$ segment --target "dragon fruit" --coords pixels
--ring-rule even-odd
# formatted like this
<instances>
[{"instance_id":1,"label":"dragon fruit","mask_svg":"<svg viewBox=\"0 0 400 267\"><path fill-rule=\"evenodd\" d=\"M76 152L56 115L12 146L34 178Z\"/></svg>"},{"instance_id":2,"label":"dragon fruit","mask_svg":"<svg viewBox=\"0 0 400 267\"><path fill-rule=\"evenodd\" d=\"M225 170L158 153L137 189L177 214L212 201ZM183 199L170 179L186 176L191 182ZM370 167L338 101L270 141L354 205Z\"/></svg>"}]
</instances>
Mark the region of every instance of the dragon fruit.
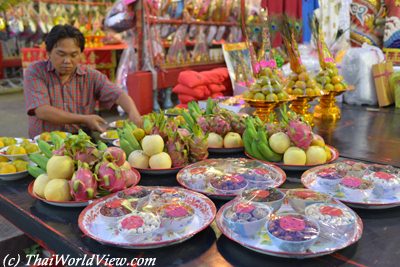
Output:
<instances>
[{"instance_id":1,"label":"dragon fruit","mask_svg":"<svg viewBox=\"0 0 400 267\"><path fill-rule=\"evenodd\" d=\"M55 150L52 151L52 154L56 156L63 156L67 153L66 152L65 144L63 144L59 149Z\"/></svg>"},{"instance_id":2,"label":"dragon fruit","mask_svg":"<svg viewBox=\"0 0 400 267\"><path fill-rule=\"evenodd\" d=\"M240 135L244 135L243 134L246 128L245 119L245 117L243 116L236 116L238 117L233 117L233 119L231 121L231 127L233 131L240 134Z\"/></svg>"},{"instance_id":3,"label":"dragon fruit","mask_svg":"<svg viewBox=\"0 0 400 267\"><path fill-rule=\"evenodd\" d=\"M108 147L105 151L103 157L107 161L115 163L117 166L121 166L125 163L126 159L126 155L124 151L120 148L116 147Z\"/></svg>"},{"instance_id":4,"label":"dragon fruit","mask_svg":"<svg viewBox=\"0 0 400 267\"><path fill-rule=\"evenodd\" d=\"M169 130L167 131L168 137L168 139L166 143L167 152L170 156L172 161L172 167L181 167L187 165L188 161L189 161L188 152L188 145L183 136L181 136L179 132Z\"/></svg>"},{"instance_id":5,"label":"dragon fruit","mask_svg":"<svg viewBox=\"0 0 400 267\"><path fill-rule=\"evenodd\" d=\"M79 163L82 164L74 174L72 178L69 182L70 188L70 193L73 198L78 201L83 201L95 198L97 193L97 182L94 175L90 170L88 164L84 163Z\"/></svg>"},{"instance_id":6,"label":"dragon fruit","mask_svg":"<svg viewBox=\"0 0 400 267\"><path fill-rule=\"evenodd\" d=\"M189 130L182 128L178 128L178 130L177 130L180 135L184 138L186 138L190 137L191 133L190 134Z\"/></svg>"},{"instance_id":7,"label":"dragon fruit","mask_svg":"<svg viewBox=\"0 0 400 267\"><path fill-rule=\"evenodd\" d=\"M200 161L207 159L208 155L208 142L207 140L208 136L203 134L203 133L199 125L196 124L192 126L193 137L189 139L189 157L191 162L195 162Z\"/></svg>"},{"instance_id":8,"label":"dragon fruit","mask_svg":"<svg viewBox=\"0 0 400 267\"><path fill-rule=\"evenodd\" d=\"M209 122L209 130L212 132L214 132L222 136L226 136L225 135L232 130L231 129L230 123L225 120L224 117L217 115L216 115L212 117L212 118Z\"/></svg>"},{"instance_id":9,"label":"dragon fruit","mask_svg":"<svg viewBox=\"0 0 400 267\"><path fill-rule=\"evenodd\" d=\"M210 128L210 126L206 118L202 116L197 118L197 123L200 127L202 129L203 133L205 133L209 132Z\"/></svg>"},{"instance_id":10,"label":"dragon fruit","mask_svg":"<svg viewBox=\"0 0 400 267\"><path fill-rule=\"evenodd\" d=\"M125 189L126 187L125 179L122 177L121 170L117 165L112 162L104 161L103 161L96 166L96 171L100 188L107 191L111 192L111 193L119 191Z\"/></svg>"},{"instance_id":11,"label":"dragon fruit","mask_svg":"<svg viewBox=\"0 0 400 267\"><path fill-rule=\"evenodd\" d=\"M313 139L313 136L311 127L307 124L298 120L293 120L288 123L287 130L287 134L292 142L298 147L305 150L310 146Z\"/></svg>"},{"instance_id":12,"label":"dragon fruit","mask_svg":"<svg viewBox=\"0 0 400 267\"><path fill-rule=\"evenodd\" d=\"M97 148L92 147L88 147L84 149L76 152L75 155L74 159L77 161L79 161L92 165L96 164L100 159L101 152L96 149Z\"/></svg>"},{"instance_id":13,"label":"dragon fruit","mask_svg":"<svg viewBox=\"0 0 400 267\"><path fill-rule=\"evenodd\" d=\"M130 164L129 166L129 162L126 167L124 163L122 170L121 168L121 174L124 180L125 180L125 184L127 188L133 186L131 185L135 185L137 182L138 177L137 176L133 170L132 171ZM128 166L130 167L127 167Z\"/></svg>"},{"instance_id":14,"label":"dragon fruit","mask_svg":"<svg viewBox=\"0 0 400 267\"><path fill-rule=\"evenodd\" d=\"M269 122L265 124L265 127L268 134L270 136L274 134L279 132L283 132L284 130L280 124L272 122Z\"/></svg>"}]
</instances>

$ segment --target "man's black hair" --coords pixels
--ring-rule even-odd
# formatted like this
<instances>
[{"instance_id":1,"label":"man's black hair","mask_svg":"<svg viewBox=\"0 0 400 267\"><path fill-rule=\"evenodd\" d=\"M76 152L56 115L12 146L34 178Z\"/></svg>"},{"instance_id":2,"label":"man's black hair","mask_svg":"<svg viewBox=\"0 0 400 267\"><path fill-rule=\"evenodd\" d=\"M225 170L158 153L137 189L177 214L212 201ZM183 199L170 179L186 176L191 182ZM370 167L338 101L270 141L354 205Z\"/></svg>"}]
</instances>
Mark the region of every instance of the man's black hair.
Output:
<instances>
[{"instance_id":1,"label":"man's black hair","mask_svg":"<svg viewBox=\"0 0 400 267\"><path fill-rule=\"evenodd\" d=\"M70 38L74 39L76 43L80 48L81 52L83 52L85 44L85 39L82 33L76 28L70 25L55 25L48 34L45 40L46 48L47 52L51 52L54 47L57 43L58 41L66 38Z\"/></svg>"}]
</instances>

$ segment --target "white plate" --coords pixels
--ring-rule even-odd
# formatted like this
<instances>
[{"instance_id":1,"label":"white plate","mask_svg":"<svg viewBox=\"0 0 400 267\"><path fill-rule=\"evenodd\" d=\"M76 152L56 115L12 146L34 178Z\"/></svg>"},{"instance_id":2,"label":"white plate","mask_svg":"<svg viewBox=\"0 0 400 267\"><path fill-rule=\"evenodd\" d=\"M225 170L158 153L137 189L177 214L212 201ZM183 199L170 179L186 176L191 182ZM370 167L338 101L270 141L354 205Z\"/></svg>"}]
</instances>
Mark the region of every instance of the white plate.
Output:
<instances>
[{"instance_id":1,"label":"white plate","mask_svg":"<svg viewBox=\"0 0 400 267\"><path fill-rule=\"evenodd\" d=\"M176 187L175 189L184 194L183 202L193 208L195 216L191 223L179 232L166 231L163 227L158 230L150 237L140 243L135 243L127 241L120 235L116 229L111 228L103 223L99 217L100 209L104 204L105 202L119 197L115 194L95 201L83 210L79 217L79 227L85 235L103 244L122 248L133 249L147 249L164 247L180 243L190 238L203 230L211 224L215 217L216 212L216 208L213 202L203 195L191 191ZM150 189L161 189L166 187L147 187Z\"/></svg>"},{"instance_id":2,"label":"white plate","mask_svg":"<svg viewBox=\"0 0 400 267\"><path fill-rule=\"evenodd\" d=\"M120 143L119 139L117 139L113 141L112 144L113 146L120 147Z\"/></svg>"},{"instance_id":3,"label":"white plate","mask_svg":"<svg viewBox=\"0 0 400 267\"><path fill-rule=\"evenodd\" d=\"M33 140L35 141L33 142L37 142L40 138L40 134L38 135L36 135ZM67 136L70 136L72 134L68 132L63 132L66 133ZM47 142L51 143L51 139Z\"/></svg>"},{"instance_id":4,"label":"white plate","mask_svg":"<svg viewBox=\"0 0 400 267\"><path fill-rule=\"evenodd\" d=\"M310 247L307 251L301 252L287 252L280 249L270 238L265 228L262 229L255 237L249 238L244 237L234 232L225 225L223 218L223 212L232 205L233 201L230 201L220 208L216 217L217 226L226 237L234 241L247 248L260 253L273 256L287 258L300 258L298 259L318 257L329 254L349 246L355 243L361 238L363 230L363 224L361 218L349 208L338 201L332 200L332 202L341 205L343 209L347 209L356 216L356 223L353 232L348 232L348 235L343 235L345 238L339 240L335 238L324 236L318 238L315 244ZM278 213L283 213L288 212L292 213L293 211L289 204L285 201Z\"/></svg>"},{"instance_id":5,"label":"white plate","mask_svg":"<svg viewBox=\"0 0 400 267\"><path fill-rule=\"evenodd\" d=\"M100 137L104 140L108 142L112 142L116 140L118 140L118 138L107 138L106 135L108 133L104 132L100 134Z\"/></svg>"},{"instance_id":6,"label":"white plate","mask_svg":"<svg viewBox=\"0 0 400 267\"><path fill-rule=\"evenodd\" d=\"M28 176L29 175L28 171L21 171L23 172L19 172L8 174L0 174L0 180L7 181L13 181L21 179Z\"/></svg>"},{"instance_id":7,"label":"white plate","mask_svg":"<svg viewBox=\"0 0 400 267\"><path fill-rule=\"evenodd\" d=\"M271 183L267 186L274 187L278 187L284 183L286 179L286 174L278 167L272 164L265 163L258 161L242 158L224 158L222 159L208 159L188 166L179 171L177 178L178 183L182 186L188 189L205 194L212 198L225 199L231 199L237 195L235 194L220 194L215 192L203 175L203 177L195 178L193 174L200 175L208 171L221 173L233 173L244 172L247 170L252 170L255 168L259 168L267 171L274 175L275 179L271 179Z\"/></svg>"},{"instance_id":8,"label":"white plate","mask_svg":"<svg viewBox=\"0 0 400 267\"><path fill-rule=\"evenodd\" d=\"M328 165L317 167L304 172L301 178L301 182L305 187L315 191L328 194L337 199L344 202L348 205L353 207L367 209L385 209L400 206L400 192L392 197L387 197L385 198L379 197L372 193L368 198L359 199L353 198L351 199L341 192L339 188L337 187L330 188L321 186L318 182L318 177L316 174L319 170L324 169L330 167L335 167L335 164Z\"/></svg>"},{"instance_id":9,"label":"white plate","mask_svg":"<svg viewBox=\"0 0 400 267\"><path fill-rule=\"evenodd\" d=\"M30 161L28 154L12 155L7 155L6 152L8 148L8 146L0 149L0 155L5 157L12 161L19 159L21 159L25 161ZM34 153L29 153L31 154L35 154L40 153L39 151Z\"/></svg>"}]
</instances>

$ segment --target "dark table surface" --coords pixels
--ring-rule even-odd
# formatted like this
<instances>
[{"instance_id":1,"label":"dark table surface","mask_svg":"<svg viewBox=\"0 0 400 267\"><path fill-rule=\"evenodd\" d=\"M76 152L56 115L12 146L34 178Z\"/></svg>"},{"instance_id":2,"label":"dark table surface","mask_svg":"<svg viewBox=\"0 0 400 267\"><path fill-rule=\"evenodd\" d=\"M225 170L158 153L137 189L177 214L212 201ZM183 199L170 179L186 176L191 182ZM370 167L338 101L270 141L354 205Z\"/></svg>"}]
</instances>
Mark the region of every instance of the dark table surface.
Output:
<instances>
[{"instance_id":1,"label":"dark table surface","mask_svg":"<svg viewBox=\"0 0 400 267\"><path fill-rule=\"evenodd\" d=\"M26 178L18 181L10 182L0 181L0 214L42 245L58 254L82 257L86 254L110 255L107 257L121 257L129 259L141 257L156 258L156 266L310 266L397 266L400 256L400 248L398 244L400 240L400 207L384 210L355 210L362 219L364 224L364 234L359 242L347 248L327 256L305 260L287 259L269 256L253 252L237 244L220 234L214 222L210 227L181 244L163 248L144 250L127 250L102 245L83 235L78 226L77 220L82 208L67 208L55 207L29 197L26 189L33 178ZM390 164L400 167L400 114L393 111L365 112L365 108L350 107L344 106L343 111L343 119L335 125L317 124L316 130L326 139L327 143L337 147L342 156L373 162L378 162ZM175 177L170 175L161 177L153 176L142 176L140 184L145 185L178 186ZM298 179L302 172L286 172L289 179L284 185L285 188L302 187ZM225 201L214 201L218 209Z\"/></svg>"}]
</instances>

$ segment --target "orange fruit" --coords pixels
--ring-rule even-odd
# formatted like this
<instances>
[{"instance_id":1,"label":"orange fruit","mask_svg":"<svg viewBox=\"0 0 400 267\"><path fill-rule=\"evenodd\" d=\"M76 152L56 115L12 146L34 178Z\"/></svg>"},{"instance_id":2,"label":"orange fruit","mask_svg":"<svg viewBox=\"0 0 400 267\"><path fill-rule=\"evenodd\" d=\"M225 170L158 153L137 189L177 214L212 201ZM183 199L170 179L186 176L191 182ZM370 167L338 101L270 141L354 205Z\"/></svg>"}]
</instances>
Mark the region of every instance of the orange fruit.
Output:
<instances>
[{"instance_id":1,"label":"orange fruit","mask_svg":"<svg viewBox=\"0 0 400 267\"><path fill-rule=\"evenodd\" d=\"M309 76L307 72L303 72L299 74L298 79L301 81L307 81L309 78Z\"/></svg>"},{"instance_id":2,"label":"orange fruit","mask_svg":"<svg viewBox=\"0 0 400 267\"><path fill-rule=\"evenodd\" d=\"M272 93L273 94L268 94L265 99L268 101L278 101L278 96L276 94Z\"/></svg>"},{"instance_id":3,"label":"orange fruit","mask_svg":"<svg viewBox=\"0 0 400 267\"><path fill-rule=\"evenodd\" d=\"M298 88L297 88L293 90L293 94L295 95L299 95L300 96L304 94L304 91L302 89Z\"/></svg>"},{"instance_id":4,"label":"orange fruit","mask_svg":"<svg viewBox=\"0 0 400 267\"><path fill-rule=\"evenodd\" d=\"M333 91L335 89L334 86L334 84L333 86L330 82L329 84L326 84L324 90L327 91Z\"/></svg>"},{"instance_id":5,"label":"orange fruit","mask_svg":"<svg viewBox=\"0 0 400 267\"><path fill-rule=\"evenodd\" d=\"M309 96L314 96L315 94L315 92L313 88L307 88L306 91L306 95Z\"/></svg>"},{"instance_id":6,"label":"orange fruit","mask_svg":"<svg viewBox=\"0 0 400 267\"><path fill-rule=\"evenodd\" d=\"M258 93L255 94L254 97L255 100L265 100L265 97L263 93L258 92Z\"/></svg>"}]
</instances>

